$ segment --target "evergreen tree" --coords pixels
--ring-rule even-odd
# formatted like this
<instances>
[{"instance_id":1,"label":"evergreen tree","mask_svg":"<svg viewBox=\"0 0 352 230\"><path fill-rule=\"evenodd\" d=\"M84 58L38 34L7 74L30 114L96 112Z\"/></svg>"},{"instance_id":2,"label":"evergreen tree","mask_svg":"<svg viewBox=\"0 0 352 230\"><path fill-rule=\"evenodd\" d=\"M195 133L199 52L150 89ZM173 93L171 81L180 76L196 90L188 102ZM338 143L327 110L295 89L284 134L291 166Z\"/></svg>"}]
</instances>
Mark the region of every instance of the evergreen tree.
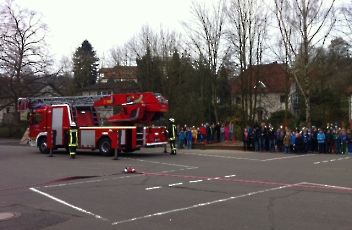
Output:
<instances>
[{"instance_id":1,"label":"evergreen tree","mask_svg":"<svg viewBox=\"0 0 352 230\"><path fill-rule=\"evenodd\" d=\"M146 54L141 58L136 60L137 64L137 74L138 84L140 88L141 91L152 92L163 92L161 81L161 66L159 58L157 56L153 56L151 52L149 45L147 48Z\"/></svg>"},{"instance_id":2,"label":"evergreen tree","mask_svg":"<svg viewBox=\"0 0 352 230\"><path fill-rule=\"evenodd\" d=\"M96 53L93 49L92 45L86 40L84 40L81 46L77 48L76 52L74 53L73 60L73 65L74 79L76 87L76 89L79 89L95 84L98 76L97 69L99 59L96 55Z\"/></svg>"}]
</instances>

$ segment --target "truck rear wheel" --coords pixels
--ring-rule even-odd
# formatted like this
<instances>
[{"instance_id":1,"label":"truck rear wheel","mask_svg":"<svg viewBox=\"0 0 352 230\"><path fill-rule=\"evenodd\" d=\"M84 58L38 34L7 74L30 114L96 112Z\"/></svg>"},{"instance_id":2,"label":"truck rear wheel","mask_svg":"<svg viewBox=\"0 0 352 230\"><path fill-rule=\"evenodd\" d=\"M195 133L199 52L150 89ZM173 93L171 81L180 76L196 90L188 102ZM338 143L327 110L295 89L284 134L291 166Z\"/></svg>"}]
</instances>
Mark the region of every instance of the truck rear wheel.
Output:
<instances>
[{"instance_id":1,"label":"truck rear wheel","mask_svg":"<svg viewBox=\"0 0 352 230\"><path fill-rule=\"evenodd\" d=\"M110 138L104 138L100 140L99 145L99 151L101 155L106 156L111 156L113 153L113 149L111 147L111 142Z\"/></svg>"},{"instance_id":2,"label":"truck rear wheel","mask_svg":"<svg viewBox=\"0 0 352 230\"><path fill-rule=\"evenodd\" d=\"M41 153L46 154L47 154L51 151L47 148L47 138L44 138L40 139L38 143L38 147Z\"/></svg>"}]
</instances>

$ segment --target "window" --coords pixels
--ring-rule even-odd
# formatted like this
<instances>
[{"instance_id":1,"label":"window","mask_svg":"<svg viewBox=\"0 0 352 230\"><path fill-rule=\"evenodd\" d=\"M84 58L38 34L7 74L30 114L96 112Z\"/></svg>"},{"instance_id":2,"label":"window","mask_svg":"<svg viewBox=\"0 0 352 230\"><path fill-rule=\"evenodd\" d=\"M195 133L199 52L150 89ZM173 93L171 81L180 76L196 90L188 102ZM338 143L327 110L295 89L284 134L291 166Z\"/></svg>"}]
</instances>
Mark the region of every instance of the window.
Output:
<instances>
[{"instance_id":1,"label":"window","mask_svg":"<svg viewBox=\"0 0 352 230\"><path fill-rule=\"evenodd\" d=\"M41 113L33 113L33 124L37 124L42 122L43 116L43 114Z\"/></svg>"},{"instance_id":2,"label":"window","mask_svg":"<svg viewBox=\"0 0 352 230\"><path fill-rule=\"evenodd\" d=\"M285 103L285 97L286 99L285 95L280 95L280 103Z\"/></svg>"}]
</instances>

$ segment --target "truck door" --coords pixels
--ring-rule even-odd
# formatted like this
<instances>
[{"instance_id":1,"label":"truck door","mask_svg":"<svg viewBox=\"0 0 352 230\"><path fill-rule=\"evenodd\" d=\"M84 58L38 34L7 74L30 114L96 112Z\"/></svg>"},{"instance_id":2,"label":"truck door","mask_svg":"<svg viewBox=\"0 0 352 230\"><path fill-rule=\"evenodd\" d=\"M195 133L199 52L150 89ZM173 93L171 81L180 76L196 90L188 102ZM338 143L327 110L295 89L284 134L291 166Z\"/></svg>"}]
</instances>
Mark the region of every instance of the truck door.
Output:
<instances>
[{"instance_id":1,"label":"truck door","mask_svg":"<svg viewBox=\"0 0 352 230\"><path fill-rule=\"evenodd\" d=\"M40 132L44 132L45 130L45 125L43 121L43 111L39 111L41 112L33 112L30 117L30 138L33 140L35 140L37 136Z\"/></svg>"},{"instance_id":2,"label":"truck door","mask_svg":"<svg viewBox=\"0 0 352 230\"><path fill-rule=\"evenodd\" d=\"M52 113L52 130L56 130L56 145L62 145L63 143L63 108L53 108Z\"/></svg>"}]
</instances>

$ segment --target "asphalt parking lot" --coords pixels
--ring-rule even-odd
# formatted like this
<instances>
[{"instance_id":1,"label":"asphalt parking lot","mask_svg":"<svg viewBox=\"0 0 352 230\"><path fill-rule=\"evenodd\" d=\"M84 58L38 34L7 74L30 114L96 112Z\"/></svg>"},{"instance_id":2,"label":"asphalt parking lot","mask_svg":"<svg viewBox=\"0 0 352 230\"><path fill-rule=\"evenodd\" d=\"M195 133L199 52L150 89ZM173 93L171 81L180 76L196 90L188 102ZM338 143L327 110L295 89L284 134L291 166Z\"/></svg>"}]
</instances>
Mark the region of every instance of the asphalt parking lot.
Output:
<instances>
[{"instance_id":1,"label":"asphalt parking lot","mask_svg":"<svg viewBox=\"0 0 352 230\"><path fill-rule=\"evenodd\" d=\"M79 151L75 159L70 159L68 154L63 151L54 151L54 158L41 154L36 148L18 144L19 140L0 139L0 164L1 168L0 191L0 229L44 229L48 230L73 229L242 229L352 229L352 155L316 154L297 155L278 153L258 153L233 150L179 150L176 156L163 153L163 148L146 148L131 154L121 154L118 161L110 157L102 157L95 151ZM124 168L131 165L137 173L123 173Z\"/></svg>"}]
</instances>

